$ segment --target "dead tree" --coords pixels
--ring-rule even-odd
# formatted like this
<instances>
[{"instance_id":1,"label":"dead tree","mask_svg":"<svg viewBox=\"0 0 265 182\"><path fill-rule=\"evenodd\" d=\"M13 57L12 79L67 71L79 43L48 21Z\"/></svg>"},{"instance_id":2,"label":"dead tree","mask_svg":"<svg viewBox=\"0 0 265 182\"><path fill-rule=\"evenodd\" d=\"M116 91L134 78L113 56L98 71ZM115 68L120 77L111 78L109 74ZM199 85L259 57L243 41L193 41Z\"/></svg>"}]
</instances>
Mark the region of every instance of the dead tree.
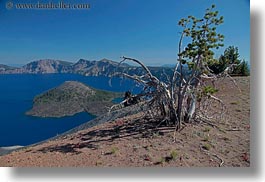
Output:
<instances>
[{"instance_id":1,"label":"dead tree","mask_svg":"<svg viewBox=\"0 0 265 182\"><path fill-rule=\"evenodd\" d=\"M137 82L143 85L143 92L140 94L145 97L151 109L158 109L162 117L161 122L168 121L166 122L175 124L177 131L183 122L189 123L195 118L203 120L211 120L213 116L211 113L207 113L207 107L212 107L214 104L219 106L221 116L225 108L223 101L215 96L213 95L217 90L214 83L217 80L224 77L228 77L232 79L228 74L233 65L231 65L223 72L217 75L210 69L208 65L213 58L214 53L212 50L224 45L222 43L224 36L216 33L217 26L223 23L223 17L218 17L218 11L212 11L216 7L212 4L211 8L206 9L205 14L202 19L198 19L193 16L189 16L185 20L184 18L179 21L179 24L183 29L180 36L178 47L178 55L177 62L172 75L169 81L164 81L153 75L147 66L139 60L127 57L122 57L120 64L126 61L131 61L143 68L145 74L141 75L131 75L123 73L124 76ZM185 38L189 41L183 49L183 43ZM209 85L211 82L213 86Z\"/></svg>"}]
</instances>

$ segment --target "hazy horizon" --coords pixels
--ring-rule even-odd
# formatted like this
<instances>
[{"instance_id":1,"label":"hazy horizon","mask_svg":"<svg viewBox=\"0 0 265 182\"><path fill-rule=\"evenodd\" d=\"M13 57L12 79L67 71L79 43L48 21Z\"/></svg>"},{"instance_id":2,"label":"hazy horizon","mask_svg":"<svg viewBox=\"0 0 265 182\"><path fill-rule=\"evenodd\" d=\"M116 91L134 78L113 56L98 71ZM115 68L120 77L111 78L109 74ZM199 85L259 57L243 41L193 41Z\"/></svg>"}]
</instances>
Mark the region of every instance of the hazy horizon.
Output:
<instances>
[{"instance_id":1,"label":"hazy horizon","mask_svg":"<svg viewBox=\"0 0 265 182\"><path fill-rule=\"evenodd\" d=\"M31 63L35 61L46 60L52 60L63 61L71 63L76 63L81 59L83 59L89 61L99 61L105 59L107 59L111 61L120 62L121 60L122 59L118 60L113 60L106 58L102 58L98 60L93 60L89 59L81 58L75 61L62 60L58 59L46 58L42 58L44 59L38 59L29 61L25 63L6 63L8 64L2 63L0 61L0 66L1 64L4 65L14 67L21 67L27 64ZM147 64L147 66L172 66L176 64L176 63L169 64L165 63L167 64ZM137 65L136 64L131 62L127 62L125 63L133 66ZM139 66L138 64L137 66Z\"/></svg>"}]
</instances>

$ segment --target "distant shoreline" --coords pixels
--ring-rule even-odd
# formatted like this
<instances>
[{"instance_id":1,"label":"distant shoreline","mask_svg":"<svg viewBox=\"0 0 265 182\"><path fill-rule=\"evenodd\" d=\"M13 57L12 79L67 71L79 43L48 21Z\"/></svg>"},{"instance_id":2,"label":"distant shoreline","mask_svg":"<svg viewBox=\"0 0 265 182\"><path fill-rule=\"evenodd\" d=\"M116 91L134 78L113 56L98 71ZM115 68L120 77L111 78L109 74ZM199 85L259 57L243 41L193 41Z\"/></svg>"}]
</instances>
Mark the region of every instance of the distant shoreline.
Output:
<instances>
[{"instance_id":1,"label":"distant shoreline","mask_svg":"<svg viewBox=\"0 0 265 182\"><path fill-rule=\"evenodd\" d=\"M26 146L9 146L5 147L0 147L0 156L5 155L11 153L11 152L25 147Z\"/></svg>"}]
</instances>

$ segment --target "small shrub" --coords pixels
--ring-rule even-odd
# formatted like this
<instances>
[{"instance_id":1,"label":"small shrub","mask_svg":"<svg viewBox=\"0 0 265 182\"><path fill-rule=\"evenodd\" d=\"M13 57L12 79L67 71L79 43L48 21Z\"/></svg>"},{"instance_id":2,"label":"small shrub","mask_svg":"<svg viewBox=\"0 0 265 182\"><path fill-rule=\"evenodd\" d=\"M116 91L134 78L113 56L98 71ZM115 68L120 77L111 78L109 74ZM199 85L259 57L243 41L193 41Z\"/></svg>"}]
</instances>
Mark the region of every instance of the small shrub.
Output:
<instances>
[{"instance_id":1,"label":"small shrub","mask_svg":"<svg viewBox=\"0 0 265 182\"><path fill-rule=\"evenodd\" d=\"M174 151L171 151L170 156L172 159L173 160L175 160L177 158L178 154L176 150L172 150Z\"/></svg>"},{"instance_id":2,"label":"small shrub","mask_svg":"<svg viewBox=\"0 0 265 182\"><path fill-rule=\"evenodd\" d=\"M111 154L116 154L118 152L118 148L116 147L112 147L111 150Z\"/></svg>"},{"instance_id":3,"label":"small shrub","mask_svg":"<svg viewBox=\"0 0 265 182\"><path fill-rule=\"evenodd\" d=\"M202 94L206 96L206 95L210 94L214 94L214 93L218 92L218 89L215 88L211 86L205 86L203 89Z\"/></svg>"},{"instance_id":4,"label":"small shrub","mask_svg":"<svg viewBox=\"0 0 265 182\"><path fill-rule=\"evenodd\" d=\"M210 150L211 146L210 144L205 144L201 147L206 150Z\"/></svg>"}]
</instances>

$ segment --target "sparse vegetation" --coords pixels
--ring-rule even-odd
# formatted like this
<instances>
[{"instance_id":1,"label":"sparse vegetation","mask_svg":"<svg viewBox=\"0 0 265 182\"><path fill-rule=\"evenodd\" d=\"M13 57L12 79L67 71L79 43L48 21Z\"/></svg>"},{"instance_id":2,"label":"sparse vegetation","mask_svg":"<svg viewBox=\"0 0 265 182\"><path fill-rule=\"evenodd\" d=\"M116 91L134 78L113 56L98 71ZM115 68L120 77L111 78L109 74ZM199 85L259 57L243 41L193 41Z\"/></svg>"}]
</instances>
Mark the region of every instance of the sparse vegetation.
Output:
<instances>
[{"instance_id":1,"label":"sparse vegetation","mask_svg":"<svg viewBox=\"0 0 265 182\"><path fill-rule=\"evenodd\" d=\"M211 149L211 145L207 143L206 143L201 147L206 150L207 150L207 151Z\"/></svg>"},{"instance_id":2,"label":"sparse vegetation","mask_svg":"<svg viewBox=\"0 0 265 182\"><path fill-rule=\"evenodd\" d=\"M181 29L178 45L177 60L174 69L167 69L162 76L161 72L153 72L153 68L134 58L124 57L119 64L111 64L111 70L116 77L115 66L124 76L133 80L142 86L143 90L138 96L142 99L129 107L105 114L66 133L50 140L33 146L29 146L27 152L20 150L6 156L0 156L0 164L9 165L26 165L69 166L73 165L88 166L143 166L160 164L167 167L178 166L217 166L221 167L225 161L227 166L249 166L250 159L249 154L250 143L249 132L249 118L248 114L249 98L242 99L243 94L236 94L227 78L236 85L236 79L230 74L249 75L248 64L244 61L239 60L238 47L229 46L218 60L214 58L214 50L223 46L224 36L217 30L224 21L224 17L220 16L214 5L206 9L202 17L189 16L181 19L178 23ZM82 110L89 112L91 107L99 109L97 105L108 107L108 103L115 97L120 97L119 93L113 93L82 87L75 86L70 89L56 88L36 97L33 102L45 108L56 103L61 103L55 107L65 113L69 106L76 109L75 112ZM121 72L127 69L118 69L128 60L141 66L133 67L133 71ZM109 76L106 65L100 70L97 62L92 64L96 64L93 74L97 75L100 71ZM225 112L225 104L228 104L229 115L227 120L222 120ZM248 95L247 87L240 82L239 87ZM136 110L143 106L149 106L144 110ZM80 69L81 74L90 73ZM244 101L244 108L238 108ZM131 110L138 112L131 114ZM234 95L233 99L229 94ZM87 61L86 65L91 64ZM219 82L221 79L224 83Z\"/></svg>"},{"instance_id":3,"label":"sparse vegetation","mask_svg":"<svg viewBox=\"0 0 265 182\"><path fill-rule=\"evenodd\" d=\"M116 117L103 124L81 128L77 131L74 131L65 137L59 136L55 139L16 151L6 156L0 156L0 166L25 166L34 167L39 166L43 167L54 166L76 166L76 165L92 167L97 166L107 167L112 166L122 167L126 166L135 167L153 166L162 167L216 167L221 165L226 167L245 166L250 166L250 160L242 160L244 152L249 157L250 146L249 144L250 140L249 121L249 104L240 97L231 97L237 93L237 89L231 89L233 83L226 79L217 83L225 86L216 95L224 95L223 99L228 106L230 111L227 122L222 125L223 132L218 128L203 124L201 125L192 125L188 124L180 132L176 132L176 141L172 143L172 138L174 134L174 128L163 126L156 128L166 134L155 138L151 135L146 138L142 137L143 126L151 127L148 118L142 118L144 113L137 113L130 115ZM249 94L249 77L238 77L237 80L243 93ZM240 104L245 112L239 114L235 114L236 105L230 105L231 99ZM116 135L114 131L116 127L120 127L120 138L111 139L111 136ZM115 155L111 153L111 147L117 147L118 150ZM240 128L240 133L237 131L226 131L233 128ZM210 134L209 141L203 141L204 137ZM177 153L176 158L177 159L173 160L175 154L174 149ZM143 147L148 147L151 149L148 151ZM125 121L122 125L118 121ZM61 157L65 160L56 160ZM249 100L249 95L244 97ZM219 120L216 124L222 124ZM127 110L131 108L125 108L122 110ZM73 147L72 143L77 144ZM171 137L168 138L169 133Z\"/></svg>"},{"instance_id":4,"label":"sparse vegetation","mask_svg":"<svg viewBox=\"0 0 265 182\"><path fill-rule=\"evenodd\" d=\"M122 95L121 93L110 92L91 88L91 90L88 90L85 88L79 88L84 90L81 90L79 90L78 84L74 89L61 86L57 88L53 89L50 90L42 94L35 97L34 99L34 103L37 104L45 102L51 102L49 103L56 102L64 102L72 99L76 99L81 101L85 100L88 102L93 102L97 101L98 102L111 101L113 98L118 97ZM87 93L83 91L87 90Z\"/></svg>"},{"instance_id":5,"label":"sparse vegetation","mask_svg":"<svg viewBox=\"0 0 265 182\"><path fill-rule=\"evenodd\" d=\"M113 154L118 154L116 153L120 150L116 147L114 145L111 149L110 153Z\"/></svg>"},{"instance_id":6,"label":"sparse vegetation","mask_svg":"<svg viewBox=\"0 0 265 182\"><path fill-rule=\"evenodd\" d=\"M26 114L35 116L46 117L61 117L67 115L72 115L84 111L86 111L91 114L98 115L107 112L107 107L113 105L112 101L114 98L121 97L123 93L112 92L101 90L95 89L87 86L80 82L68 81L59 86L48 91L35 97L33 102L34 102L32 110L28 111Z\"/></svg>"},{"instance_id":7,"label":"sparse vegetation","mask_svg":"<svg viewBox=\"0 0 265 182\"><path fill-rule=\"evenodd\" d=\"M176 150L172 150L170 154L170 158L171 156L172 160L176 160L177 156L178 156L178 152Z\"/></svg>"}]
</instances>

